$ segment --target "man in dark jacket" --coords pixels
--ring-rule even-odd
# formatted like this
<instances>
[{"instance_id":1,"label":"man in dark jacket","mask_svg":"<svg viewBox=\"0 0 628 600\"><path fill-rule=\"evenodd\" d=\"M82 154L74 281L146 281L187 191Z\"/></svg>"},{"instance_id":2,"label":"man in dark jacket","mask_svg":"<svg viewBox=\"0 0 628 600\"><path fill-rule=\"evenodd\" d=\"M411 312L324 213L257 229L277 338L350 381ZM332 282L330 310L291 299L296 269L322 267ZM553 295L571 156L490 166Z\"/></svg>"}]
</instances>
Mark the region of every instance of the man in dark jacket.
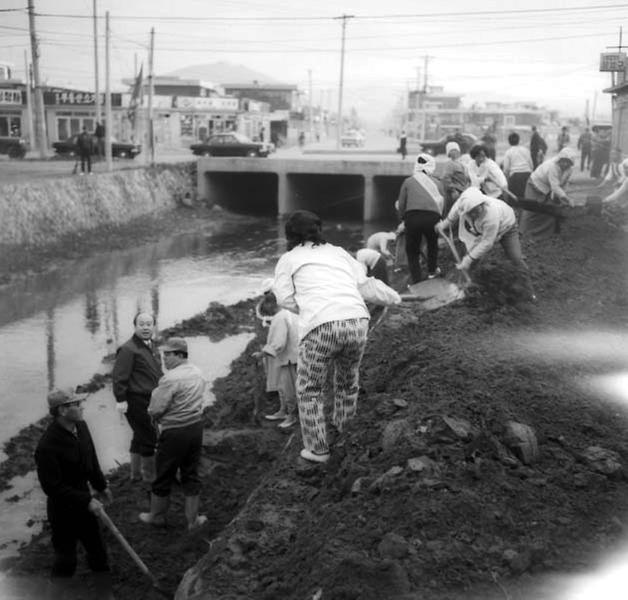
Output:
<instances>
[{"instance_id":1,"label":"man in dark jacket","mask_svg":"<svg viewBox=\"0 0 628 600\"><path fill-rule=\"evenodd\" d=\"M105 128L103 122L98 122L96 126L94 134L96 138L96 150L98 155L101 159L105 157Z\"/></svg>"},{"instance_id":2,"label":"man in dark jacket","mask_svg":"<svg viewBox=\"0 0 628 600\"><path fill-rule=\"evenodd\" d=\"M36 449L35 456L38 477L42 488L47 497L47 513L52 532L52 540L55 556L51 577L70 577L75 573L77 562L76 541L81 542L86 551L88 564L93 572L105 572L109 570L106 551L96 516L102 508L102 503L90 493L88 483L107 500L111 502L111 494L101 470L89 430L83 419L83 397L77 395L71 390L54 390L48 394L47 399L50 413L54 419L43 435Z\"/></svg>"},{"instance_id":3,"label":"man in dark jacket","mask_svg":"<svg viewBox=\"0 0 628 600\"><path fill-rule=\"evenodd\" d=\"M81 174L85 174L85 166L87 163L88 173L91 174L91 157L93 150L93 140L91 135L84 126L81 134L77 137L77 145L79 154L81 161Z\"/></svg>"},{"instance_id":4,"label":"man in dark jacket","mask_svg":"<svg viewBox=\"0 0 628 600\"><path fill-rule=\"evenodd\" d=\"M112 373L113 391L119 411L124 413L133 432L130 448L131 470L131 480L141 479L149 484L155 479L155 450L157 439L156 430L147 411L153 389L157 387L159 380L163 374L157 352L153 345L152 339L154 328L154 318L148 313L138 313L133 320L135 331L132 337L118 349Z\"/></svg>"},{"instance_id":5,"label":"man in dark jacket","mask_svg":"<svg viewBox=\"0 0 628 600\"><path fill-rule=\"evenodd\" d=\"M543 162L545 154L547 150L547 145L545 141L538 132L536 126L532 126L531 130L532 132L530 143L530 152L532 159L534 169Z\"/></svg>"}]
</instances>

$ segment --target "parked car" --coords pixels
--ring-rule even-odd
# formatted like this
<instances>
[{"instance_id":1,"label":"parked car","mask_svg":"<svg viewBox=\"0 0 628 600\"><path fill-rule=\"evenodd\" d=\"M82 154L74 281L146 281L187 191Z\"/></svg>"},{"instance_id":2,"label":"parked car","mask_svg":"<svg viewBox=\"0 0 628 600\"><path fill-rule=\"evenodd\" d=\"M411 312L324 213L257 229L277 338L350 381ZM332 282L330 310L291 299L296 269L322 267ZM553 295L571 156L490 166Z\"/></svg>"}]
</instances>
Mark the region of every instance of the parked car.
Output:
<instances>
[{"instance_id":1,"label":"parked car","mask_svg":"<svg viewBox=\"0 0 628 600\"><path fill-rule=\"evenodd\" d=\"M468 153L472 146L481 142L475 135L467 133L459 133L455 134L448 134L437 140L433 140L419 141L420 151L428 153L435 156L439 154L445 154L445 147L448 142L454 141L458 143L463 154Z\"/></svg>"},{"instance_id":2,"label":"parked car","mask_svg":"<svg viewBox=\"0 0 628 600\"><path fill-rule=\"evenodd\" d=\"M356 130L351 130L341 136L341 147L360 147L364 146L365 140L365 136L360 131Z\"/></svg>"},{"instance_id":3,"label":"parked car","mask_svg":"<svg viewBox=\"0 0 628 600\"><path fill-rule=\"evenodd\" d=\"M141 145L132 143L120 142L112 140L112 156L118 158L125 158L134 159L141 151ZM77 141L78 135L66 140L53 143L52 146L58 156L73 157L79 155ZM96 154L97 146L95 138L94 141L92 154Z\"/></svg>"},{"instance_id":4,"label":"parked car","mask_svg":"<svg viewBox=\"0 0 628 600\"><path fill-rule=\"evenodd\" d=\"M28 148L26 141L18 137L10 136L0 136L0 154L6 154L11 158L16 158L20 159L24 158Z\"/></svg>"},{"instance_id":5,"label":"parked car","mask_svg":"<svg viewBox=\"0 0 628 600\"><path fill-rule=\"evenodd\" d=\"M267 157L274 149L274 144L263 142L259 142L253 141L243 134L233 132L214 134L206 141L193 144L190 147L194 155L203 156L213 156L232 157L236 156L259 157Z\"/></svg>"}]
</instances>

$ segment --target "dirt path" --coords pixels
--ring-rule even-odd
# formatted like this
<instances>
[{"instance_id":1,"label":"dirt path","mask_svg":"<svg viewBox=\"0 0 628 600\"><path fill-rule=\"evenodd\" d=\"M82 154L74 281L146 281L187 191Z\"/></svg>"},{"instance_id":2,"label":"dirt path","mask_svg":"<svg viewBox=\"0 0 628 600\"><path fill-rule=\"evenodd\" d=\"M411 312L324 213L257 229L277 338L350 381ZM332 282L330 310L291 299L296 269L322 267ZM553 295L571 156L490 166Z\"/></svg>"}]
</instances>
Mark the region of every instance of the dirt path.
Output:
<instances>
[{"instance_id":1,"label":"dirt path","mask_svg":"<svg viewBox=\"0 0 628 600\"><path fill-rule=\"evenodd\" d=\"M364 359L359 414L345 433L335 438L332 460L324 469L299 463L300 436L288 437L252 418L256 400L263 399L261 410L275 408L264 397L260 374L250 354L264 332L234 364L232 373L214 385L218 403L208 414L204 461L203 508L210 522L199 534L184 534L180 493L176 494L168 530L148 530L137 521L137 513L147 508L147 490L129 486L125 467L111 477L116 500L109 513L137 550L168 587L175 588L186 569L201 561L186 575L177 598L192 598L192 589L208 598L354 600L476 598L542 598L532 587L546 573L579 571L618 546L628 523L628 455L626 410L603 400L596 387L580 385L587 377L602 376L626 368L625 335L628 318L627 247L625 234L608 230L598 218L583 212L569 221L561 238L525 248L540 302L537 306L509 304L513 297L506 285L509 269L496 253L478 275L486 285L464 302L424 314L407 305L393 310L371 337ZM231 309L214 306L208 314L182 325L181 331L210 335L256 325L250 303ZM148 587L124 553L110 539L116 598L151 597ZM507 447L504 431L508 420L530 425L537 434L540 456L528 465ZM11 566L16 574L40 573L50 565L49 535L45 530ZM595 463L588 450L595 446L611 452L607 460Z\"/></svg>"}]
</instances>

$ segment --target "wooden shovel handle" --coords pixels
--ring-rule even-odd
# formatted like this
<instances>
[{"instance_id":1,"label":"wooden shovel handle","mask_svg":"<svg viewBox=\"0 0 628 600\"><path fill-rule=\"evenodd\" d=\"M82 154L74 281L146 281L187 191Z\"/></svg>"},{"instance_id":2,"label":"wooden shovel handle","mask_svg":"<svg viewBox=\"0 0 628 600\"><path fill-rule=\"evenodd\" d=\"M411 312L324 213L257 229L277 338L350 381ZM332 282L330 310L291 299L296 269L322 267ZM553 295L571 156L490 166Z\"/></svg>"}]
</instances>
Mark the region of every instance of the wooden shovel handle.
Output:
<instances>
[{"instance_id":1,"label":"wooden shovel handle","mask_svg":"<svg viewBox=\"0 0 628 600\"><path fill-rule=\"evenodd\" d=\"M446 234L445 231L439 230L440 235L444 238L448 245L456 261L456 264L460 264L461 260L460 256L456 248L453 238L450 228ZM466 283L469 284L471 283L471 278L466 270L461 270Z\"/></svg>"},{"instance_id":2,"label":"wooden shovel handle","mask_svg":"<svg viewBox=\"0 0 628 600\"><path fill-rule=\"evenodd\" d=\"M103 508L98 512L98 516L105 525L112 533L144 574L150 578L153 582L157 581L148 568L121 533L107 514Z\"/></svg>"}]
</instances>

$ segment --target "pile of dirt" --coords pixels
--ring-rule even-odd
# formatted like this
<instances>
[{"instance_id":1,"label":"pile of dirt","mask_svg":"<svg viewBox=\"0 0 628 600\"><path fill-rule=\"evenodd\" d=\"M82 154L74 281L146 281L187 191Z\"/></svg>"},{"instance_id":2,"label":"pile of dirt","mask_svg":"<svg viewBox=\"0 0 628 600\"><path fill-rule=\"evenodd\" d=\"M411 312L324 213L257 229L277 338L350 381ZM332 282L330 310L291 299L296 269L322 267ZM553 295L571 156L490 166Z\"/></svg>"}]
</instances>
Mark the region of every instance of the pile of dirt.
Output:
<instances>
[{"instance_id":1,"label":"pile of dirt","mask_svg":"<svg viewBox=\"0 0 628 600\"><path fill-rule=\"evenodd\" d=\"M628 522L628 443L626 414L602 399L584 380L625 368L623 355L603 354L587 340L588 332L622 331L626 326L626 237L622 232L610 232L599 218L583 214L572 219L561 237L524 248L539 300L538 306L517 302L511 291L518 281L498 276L512 271L500 258L491 258L476 276L486 284L467 300L432 312L419 312L412 304L391 309L382 324L371 334L363 363L358 415L344 432L330 431L333 458L324 466L306 464L297 457L301 446L299 430L286 435L254 416L277 408L263 390L263 375L251 355L266 335L255 319L251 304L234 309L214 306L211 312L181 326L180 332L190 333L190 327L214 336L209 315L214 315L226 332L246 325L257 335L234 365L231 374L214 385L218 402L208 413L204 447L202 505L210 523L195 534L184 533L181 494L175 490L169 529L148 529L137 521L137 513L148 506L147 489L130 486L126 467L111 477L116 500L108 512L149 566L173 590L184 574L175 598L334 600L435 599L470 597L477 585L490 587L476 598L504 597L504 590L524 575L578 570L616 546ZM117 598L150 597L146 582L114 540L109 539ZM47 530L12 565L16 573L39 573L51 563ZM537 439L538 457L532 444L518 446L512 438L512 422L531 427Z\"/></svg>"}]
</instances>

